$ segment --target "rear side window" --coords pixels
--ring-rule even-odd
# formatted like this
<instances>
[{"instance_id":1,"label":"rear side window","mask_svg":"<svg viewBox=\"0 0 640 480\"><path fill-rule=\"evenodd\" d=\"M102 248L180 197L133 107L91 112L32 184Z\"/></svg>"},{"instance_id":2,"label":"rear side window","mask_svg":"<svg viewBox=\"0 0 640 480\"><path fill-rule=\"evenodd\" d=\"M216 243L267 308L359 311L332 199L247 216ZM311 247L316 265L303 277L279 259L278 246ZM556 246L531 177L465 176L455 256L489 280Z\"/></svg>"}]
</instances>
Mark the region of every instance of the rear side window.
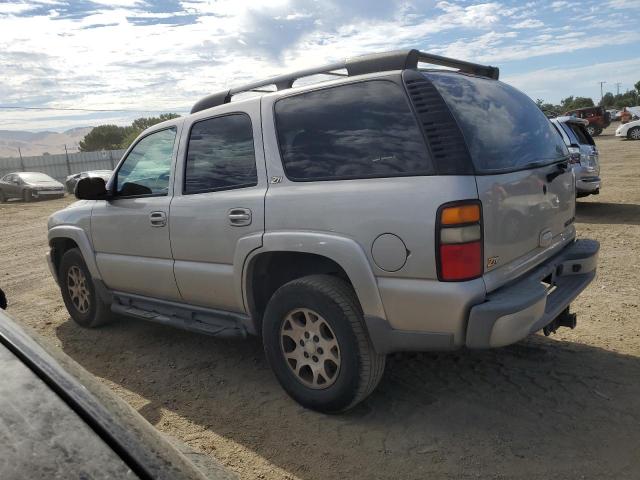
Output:
<instances>
[{"instance_id":1,"label":"rear side window","mask_svg":"<svg viewBox=\"0 0 640 480\"><path fill-rule=\"evenodd\" d=\"M574 132L569 126L568 124L564 123L559 123L560 126L563 130L569 139L570 143L573 145L579 145L580 143Z\"/></svg>"},{"instance_id":2,"label":"rear side window","mask_svg":"<svg viewBox=\"0 0 640 480\"><path fill-rule=\"evenodd\" d=\"M433 167L422 136L403 89L392 81L376 80L328 88L281 99L274 105L279 144L285 171L288 178L295 181L310 181L424 175L434 174Z\"/></svg>"},{"instance_id":3,"label":"rear side window","mask_svg":"<svg viewBox=\"0 0 640 480\"><path fill-rule=\"evenodd\" d=\"M577 138L579 144L588 145L593 145L595 144L592 138L586 130L582 125L572 124L567 124L567 126L574 134Z\"/></svg>"},{"instance_id":4,"label":"rear side window","mask_svg":"<svg viewBox=\"0 0 640 480\"><path fill-rule=\"evenodd\" d=\"M445 100L461 128L475 167L476 173L484 174L501 173L535 167L563 160L568 154L564 141L557 133L551 123L531 99L521 92L501 82L484 78L454 73L429 72L424 74L436 87Z\"/></svg>"},{"instance_id":5,"label":"rear side window","mask_svg":"<svg viewBox=\"0 0 640 480\"><path fill-rule=\"evenodd\" d=\"M257 185L257 175L251 119L245 114L232 114L224 116L212 118L195 123L191 129L188 146L184 186L184 194L190 194L253 186Z\"/></svg>"}]
</instances>

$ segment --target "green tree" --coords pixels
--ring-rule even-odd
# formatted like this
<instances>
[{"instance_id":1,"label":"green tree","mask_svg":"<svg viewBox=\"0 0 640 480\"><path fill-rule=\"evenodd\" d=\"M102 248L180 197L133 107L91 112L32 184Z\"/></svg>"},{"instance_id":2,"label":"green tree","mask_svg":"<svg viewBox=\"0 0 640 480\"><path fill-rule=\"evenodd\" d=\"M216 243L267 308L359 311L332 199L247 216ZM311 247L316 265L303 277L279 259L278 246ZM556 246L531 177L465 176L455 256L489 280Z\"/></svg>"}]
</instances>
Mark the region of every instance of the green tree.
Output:
<instances>
[{"instance_id":1,"label":"green tree","mask_svg":"<svg viewBox=\"0 0 640 480\"><path fill-rule=\"evenodd\" d=\"M101 125L92 129L79 143L79 147L82 152L105 150L112 150L126 148L133 142L142 131L151 126L164 121L179 117L180 115L173 113L166 113L155 117L142 117L133 121L132 125L123 127L115 125Z\"/></svg>"},{"instance_id":2,"label":"green tree","mask_svg":"<svg viewBox=\"0 0 640 480\"><path fill-rule=\"evenodd\" d=\"M615 99L614 95L610 92L607 92L603 97L599 103L599 106L604 106L605 108L609 108L613 107L615 103Z\"/></svg>"},{"instance_id":3,"label":"green tree","mask_svg":"<svg viewBox=\"0 0 640 480\"><path fill-rule=\"evenodd\" d=\"M580 108L593 107L594 103L592 99L587 97L578 97L570 96L561 100L561 110L564 112Z\"/></svg>"},{"instance_id":4,"label":"green tree","mask_svg":"<svg viewBox=\"0 0 640 480\"><path fill-rule=\"evenodd\" d=\"M130 127L122 127L115 125L102 125L94 128L79 142L79 147L80 151L85 152L104 150L110 150L119 149L121 144L128 133Z\"/></svg>"},{"instance_id":5,"label":"green tree","mask_svg":"<svg viewBox=\"0 0 640 480\"><path fill-rule=\"evenodd\" d=\"M122 141L119 148L125 149L129 147L142 131L158 123L179 117L180 115L173 113L160 114L158 117L142 117L135 120L133 122L128 133Z\"/></svg>"},{"instance_id":6,"label":"green tree","mask_svg":"<svg viewBox=\"0 0 640 480\"><path fill-rule=\"evenodd\" d=\"M561 107L557 105L551 103L547 103L542 99L536 99L535 102L542 112L549 117L554 117L558 116L561 109Z\"/></svg>"}]
</instances>

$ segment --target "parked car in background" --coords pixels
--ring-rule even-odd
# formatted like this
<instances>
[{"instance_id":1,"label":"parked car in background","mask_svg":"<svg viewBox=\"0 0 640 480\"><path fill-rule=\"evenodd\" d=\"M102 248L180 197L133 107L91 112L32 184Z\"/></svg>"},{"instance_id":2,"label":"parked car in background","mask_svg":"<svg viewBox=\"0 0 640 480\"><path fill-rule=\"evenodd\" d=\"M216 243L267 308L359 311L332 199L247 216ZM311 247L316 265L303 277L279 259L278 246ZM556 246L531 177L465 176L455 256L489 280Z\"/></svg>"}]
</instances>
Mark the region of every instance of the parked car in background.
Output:
<instances>
[{"instance_id":1,"label":"parked car in background","mask_svg":"<svg viewBox=\"0 0 640 480\"><path fill-rule=\"evenodd\" d=\"M587 132L593 137L601 134L603 130L609 126L611 122L611 119L608 111L606 111L604 107L588 107L572 110L564 113L565 116L572 116L584 119L588 121Z\"/></svg>"},{"instance_id":2,"label":"parked car in background","mask_svg":"<svg viewBox=\"0 0 640 480\"><path fill-rule=\"evenodd\" d=\"M562 326L576 327L568 306L595 277L599 244L595 240L576 239L574 174L569 170L567 147L543 113L527 95L498 80L499 69L412 50L366 55L208 95L193 106L191 115L160 123L144 131L127 150L108 184L101 178L81 179L75 196L87 201L53 214L49 220L49 265L71 317L82 327L98 327L116 313L223 337L261 336L268 362L285 391L305 407L332 413L349 409L369 395L381 379L389 352L501 347L541 330L548 334ZM348 74L331 81L293 86L297 79L344 69ZM263 89L272 84L280 89L261 96L231 102L233 94ZM452 67L457 71L418 68L424 63Z\"/></svg>"},{"instance_id":3,"label":"parked car in background","mask_svg":"<svg viewBox=\"0 0 640 480\"><path fill-rule=\"evenodd\" d=\"M16 198L28 202L39 199L61 198L65 195L64 187L60 182L45 174L37 172L18 172L5 175L0 181L0 202Z\"/></svg>"},{"instance_id":4,"label":"parked car in background","mask_svg":"<svg viewBox=\"0 0 640 480\"><path fill-rule=\"evenodd\" d=\"M73 194L76 185L79 180L83 178L92 177L98 177L102 178L107 182L112 174L112 170L94 170L74 174L67 176L65 180L65 185L67 192Z\"/></svg>"},{"instance_id":5,"label":"parked car in background","mask_svg":"<svg viewBox=\"0 0 640 480\"><path fill-rule=\"evenodd\" d=\"M621 111L616 109L610 109L606 111L609 113L610 119L612 121L619 121L620 119Z\"/></svg>"},{"instance_id":6,"label":"parked car in background","mask_svg":"<svg viewBox=\"0 0 640 480\"><path fill-rule=\"evenodd\" d=\"M587 120L574 117L562 116L551 120L567 146L570 154L569 165L575 174L576 180L576 197L583 197L592 194L599 194L601 186L599 159L599 155L594 140L587 130L589 124Z\"/></svg>"},{"instance_id":7,"label":"parked car in background","mask_svg":"<svg viewBox=\"0 0 640 480\"><path fill-rule=\"evenodd\" d=\"M181 480L231 480L236 477L212 461L198 461L198 467L188 457L198 458L185 446L172 444L133 409L101 385L88 373L61 351L41 345L17 325L7 314L0 310L0 423L0 478L4 480L21 479L132 479ZM5 308L4 295L0 288L0 308Z\"/></svg>"},{"instance_id":8,"label":"parked car in background","mask_svg":"<svg viewBox=\"0 0 640 480\"><path fill-rule=\"evenodd\" d=\"M633 120L622 124L616 129L615 136L620 137L625 137L632 140L640 140L640 120Z\"/></svg>"}]
</instances>

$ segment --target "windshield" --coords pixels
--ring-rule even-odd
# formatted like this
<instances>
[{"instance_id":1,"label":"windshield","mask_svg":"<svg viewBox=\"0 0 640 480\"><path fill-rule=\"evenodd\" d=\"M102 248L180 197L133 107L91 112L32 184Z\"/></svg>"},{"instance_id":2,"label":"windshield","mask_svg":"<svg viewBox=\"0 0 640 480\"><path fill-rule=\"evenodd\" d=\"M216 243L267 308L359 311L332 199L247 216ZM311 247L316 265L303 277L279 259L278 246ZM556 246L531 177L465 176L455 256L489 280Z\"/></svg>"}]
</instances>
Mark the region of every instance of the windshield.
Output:
<instances>
[{"instance_id":1,"label":"windshield","mask_svg":"<svg viewBox=\"0 0 640 480\"><path fill-rule=\"evenodd\" d=\"M531 99L521 92L510 86L501 82L484 78L445 72L427 72L423 74L431 80L448 105L462 130L477 173L498 173L518 170L560 161L567 156L568 152L562 139L553 128L551 123Z\"/></svg>"},{"instance_id":2,"label":"windshield","mask_svg":"<svg viewBox=\"0 0 640 480\"><path fill-rule=\"evenodd\" d=\"M47 175L42 173L32 173L29 172L25 173L21 173L17 175L22 179L27 182L55 182L55 180Z\"/></svg>"}]
</instances>

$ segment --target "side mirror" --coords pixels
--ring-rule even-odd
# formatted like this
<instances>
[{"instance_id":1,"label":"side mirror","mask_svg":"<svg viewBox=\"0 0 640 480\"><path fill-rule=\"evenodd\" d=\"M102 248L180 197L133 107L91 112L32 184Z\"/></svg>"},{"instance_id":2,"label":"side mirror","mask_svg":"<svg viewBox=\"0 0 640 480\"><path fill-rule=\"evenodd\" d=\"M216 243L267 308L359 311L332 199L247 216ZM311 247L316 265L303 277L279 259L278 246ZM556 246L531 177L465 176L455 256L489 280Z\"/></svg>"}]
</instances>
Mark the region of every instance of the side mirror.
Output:
<instances>
[{"instance_id":1,"label":"side mirror","mask_svg":"<svg viewBox=\"0 0 640 480\"><path fill-rule=\"evenodd\" d=\"M87 200L96 200L107 199L109 195L106 186L104 179L99 177L87 177L79 180L77 183L74 191L76 198Z\"/></svg>"}]
</instances>

